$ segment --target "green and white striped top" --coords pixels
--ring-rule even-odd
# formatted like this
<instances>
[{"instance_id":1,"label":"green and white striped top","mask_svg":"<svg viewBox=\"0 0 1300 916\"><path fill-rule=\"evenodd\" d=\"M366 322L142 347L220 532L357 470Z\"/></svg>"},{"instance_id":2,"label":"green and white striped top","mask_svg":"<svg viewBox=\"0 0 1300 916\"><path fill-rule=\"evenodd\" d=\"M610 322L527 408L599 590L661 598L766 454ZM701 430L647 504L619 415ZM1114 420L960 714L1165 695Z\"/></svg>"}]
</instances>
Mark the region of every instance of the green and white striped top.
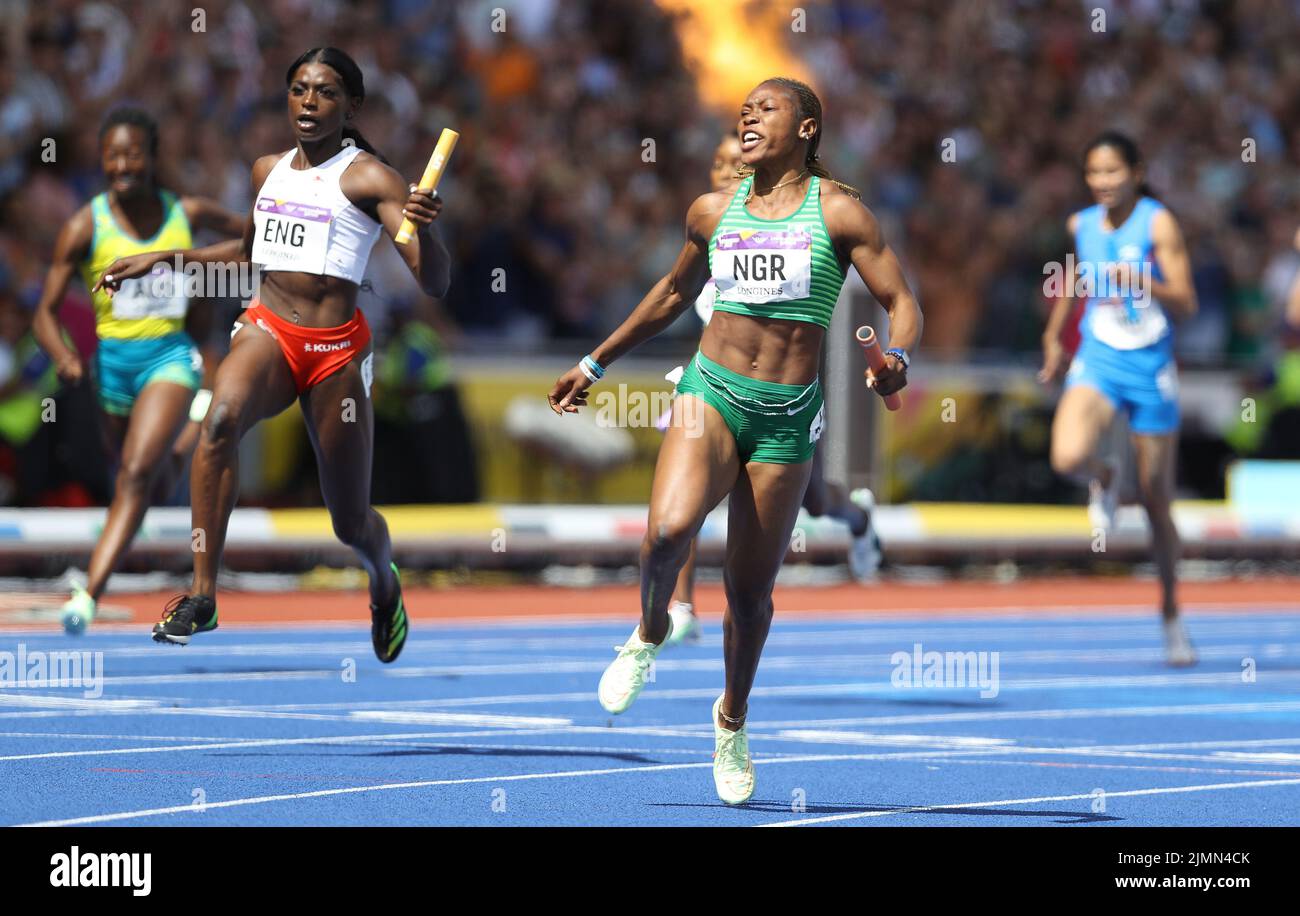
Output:
<instances>
[{"instance_id":1,"label":"green and white striped top","mask_svg":"<svg viewBox=\"0 0 1300 916\"><path fill-rule=\"evenodd\" d=\"M710 270L717 292L714 310L750 316L810 322L827 328L845 278L824 222L820 200L820 178L813 175L801 207L787 219L771 220L752 216L743 205L753 181L752 175L742 180L708 244Z\"/></svg>"}]
</instances>

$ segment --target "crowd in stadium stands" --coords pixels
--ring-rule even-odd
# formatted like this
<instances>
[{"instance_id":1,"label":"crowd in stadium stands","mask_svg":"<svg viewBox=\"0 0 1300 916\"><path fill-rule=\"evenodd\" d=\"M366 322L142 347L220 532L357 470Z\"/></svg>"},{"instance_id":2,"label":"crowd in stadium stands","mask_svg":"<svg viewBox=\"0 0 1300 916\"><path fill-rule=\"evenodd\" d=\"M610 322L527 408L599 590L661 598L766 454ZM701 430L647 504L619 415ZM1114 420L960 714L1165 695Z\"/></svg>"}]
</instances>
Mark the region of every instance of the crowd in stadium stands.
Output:
<instances>
[{"instance_id":1,"label":"crowd in stadium stands","mask_svg":"<svg viewBox=\"0 0 1300 916\"><path fill-rule=\"evenodd\" d=\"M162 180L171 188L212 196L238 212L250 207L249 166L256 156L289 147L283 69L309 44L343 46L363 67L369 96L357 123L369 141L406 175L417 175L442 126L455 126L463 135L446 181L442 228L454 253L454 283L437 311L447 347L499 337L533 350L559 338L598 338L615 326L667 268L681 242L683 213L705 184L716 136L735 121L701 103L670 19L650 0L372 0L206 0L201 4L162 4L144 0L11 0L0 9L0 299L6 322L17 322L33 306L58 228L100 186L96 128L112 106L131 102L154 112L161 124ZM934 358L1034 357L1043 325L1043 265L1064 257L1066 215L1088 203L1078 160L1087 139L1108 126L1131 133L1146 155L1148 182L1177 215L1190 244L1201 313L1179 332L1179 351L1186 364L1256 365L1276 359L1283 302L1300 260L1292 241L1300 218L1300 49L1294 41L1297 0L891 0L807 2L807 31L787 35L788 49L809 67L827 113L821 158L836 176L860 187L903 260L927 315L924 350ZM371 291L361 301L377 328L401 325L383 317L427 308L395 259L374 260ZM16 371L46 385L37 365L24 370L6 323L0 336L0 397ZM491 28L496 7L509 9L505 32ZM699 330L684 320L671 331L686 340ZM644 138L655 139L655 162L642 161Z\"/></svg>"}]
</instances>

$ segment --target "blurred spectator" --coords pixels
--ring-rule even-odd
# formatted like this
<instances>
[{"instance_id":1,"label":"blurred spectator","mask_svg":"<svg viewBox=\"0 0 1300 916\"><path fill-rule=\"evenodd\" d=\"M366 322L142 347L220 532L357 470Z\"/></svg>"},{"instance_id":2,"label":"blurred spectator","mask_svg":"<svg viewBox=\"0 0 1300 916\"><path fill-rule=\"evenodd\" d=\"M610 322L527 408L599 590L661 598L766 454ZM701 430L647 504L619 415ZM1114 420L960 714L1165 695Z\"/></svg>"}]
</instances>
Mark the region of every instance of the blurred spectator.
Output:
<instances>
[{"instance_id":1,"label":"blurred spectator","mask_svg":"<svg viewBox=\"0 0 1300 916\"><path fill-rule=\"evenodd\" d=\"M411 0L283 0L262 4L223 0L207 3L201 32L188 7L135 0L32 0L7 4L0 69L0 195L15 195L44 173L55 177L76 204L98 188L92 133L109 106L130 100L158 113L172 186L247 207L250 161L291 142L283 117L282 67L308 44L339 44L362 62L370 92L358 124L404 174L417 175L438 130L453 124L464 136L444 185L444 227L458 258L449 307L470 338L500 337L533 346L556 337L597 338L616 325L670 263L681 237L681 216L701 187L714 134L734 117L702 105L668 17L650 0L416 3ZM1079 154L1088 138L1111 125L1134 134L1148 159L1148 178L1183 223L1195 262L1202 313L1179 337L1183 360L1211 365L1256 356L1280 314L1276 257L1300 203L1292 176L1300 161L1300 55L1291 30L1271 24L1297 21L1296 0L1240 0L1234 3L1108 2L1106 30L1094 32L1091 9L1073 0L889 0L879 3L829 0L811 7L816 29L789 39L789 51L812 67L827 115L822 157L836 174L857 186L888 226L930 318L924 347L943 357L1037 352L1042 264L1063 255L1065 217L1089 202L1079 174ZM5 208L0 230L27 264L41 264L66 204ZM39 156L44 138L58 140L57 164ZM644 137L658 145L654 163L640 159ZM949 139L956 158L939 155Z\"/></svg>"},{"instance_id":2,"label":"blurred spectator","mask_svg":"<svg viewBox=\"0 0 1300 916\"><path fill-rule=\"evenodd\" d=\"M477 502L479 495L474 448L440 334L434 327L435 317L425 305L417 313L404 309L391 311L392 328L387 344L378 350L373 392L375 415L375 439L372 499L376 504Z\"/></svg>"},{"instance_id":3,"label":"blurred spectator","mask_svg":"<svg viewBox=\"0 0 1300 916\"><path fill-rule=\"evenodd\" d=\"M0 270L0 505L93 505L108 495L106 461L93 419L95 408L87 385L61 391L52 361L38 346L31 331L31 315L3 290L4 273Z\"/></svg>"},{"instance_id":4,"label":"blurred spectator","mask_svg":"<svg viewBox=\"0 0 1300 916\"><path fill-rule=\"evenodd\" d=\"M105 113L119 103L141 104L160 118L167 185L247 209L251 161L292 144L285 114L283 68L309 45L338 44L362 62L370 93L356 124L400 172L415 178L444 125L463 133L443 186L443 231L455 258L447 309L469 346L572 353L614 328L674 260L688 204L702 191L717 131L732 127L736 108L713 112L698 92L683 53L670 18L650 0L207 0L201 29L191 6L139 0L8 0L0 8L0 256L9 266L8 291L21 300L40 284L57 229L100 185L95 134ZM821 157L836 176L859 187L887 230L928 315L924 352L940 358L1037 361L1043 316L1042 266L1065 255L1067 215L1089 203L1078 156L1089 139L1109 126L1130 132L1146 155L1148 181L1181 221L1192 256L1202 313L1177 338L1183 363L1221 366L1273 359L1285 296L1300 260L1289 244L1300 212L1300 47L1295 40L1300 0L1122 0L1087 5L1076 0L823 0L808 5L810 29L787 37L787 50L811 69L827 115ZM411 329L396 344L418 353L430 343ZM1107 11L1105 31L1094 31L1094 5ZM682 321L669 334L693 337L699 328ZM645 139L656 142L653 162L641 158Z\"/></svg>"}]
</instances>

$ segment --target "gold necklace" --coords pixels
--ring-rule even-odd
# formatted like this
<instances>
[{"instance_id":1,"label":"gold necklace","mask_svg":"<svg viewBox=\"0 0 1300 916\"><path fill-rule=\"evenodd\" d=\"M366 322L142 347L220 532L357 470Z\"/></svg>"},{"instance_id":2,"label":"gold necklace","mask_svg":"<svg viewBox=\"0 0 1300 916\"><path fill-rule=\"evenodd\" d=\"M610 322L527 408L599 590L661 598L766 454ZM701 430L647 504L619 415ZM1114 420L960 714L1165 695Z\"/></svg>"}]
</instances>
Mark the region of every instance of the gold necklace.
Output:
<instances>
[{"instance_id":1,"label":"gold necklace","mask_svg":"<svg viewBox=\"0 0 1300 916\"><path fill-rule=\"evenodd\" d=\"M781 182L769 188L769 193L783 187L800 181L810 173L806 169L787 181ZM755 191L755 182L751 180L751 187L743 204L748 204L754 195Z\"/></svg>"}]
</instances>

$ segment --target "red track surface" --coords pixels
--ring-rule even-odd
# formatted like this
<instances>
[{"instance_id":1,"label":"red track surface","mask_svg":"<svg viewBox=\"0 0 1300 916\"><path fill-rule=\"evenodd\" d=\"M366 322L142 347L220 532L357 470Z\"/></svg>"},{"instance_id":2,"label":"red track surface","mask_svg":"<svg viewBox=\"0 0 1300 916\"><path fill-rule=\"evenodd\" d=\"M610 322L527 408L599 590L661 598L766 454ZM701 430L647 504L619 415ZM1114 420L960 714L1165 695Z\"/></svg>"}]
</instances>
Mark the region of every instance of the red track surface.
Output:
<instances>
[{"instance_id":1,"label":"red track surface","mask_svg":"<svg viewBox=\"0 0 1300 916\"><path fill-rule=\"evenodd\" d=\"M1029 580L1007 584L949 582L934 584L887 583L868 587L853 586L778 588L775 596L776 614L809 613L874 613L905 616L957 614L967 612L1022 614L1027 610L1068 611L1090 608L1112 613L1154 612L1158 601L1158 583L1124 578L1108 579L1063 578ZM536 616L635 617L639 605L636 586L607 586L584 588L529 586L489 588L406 588L407 611L416 619L453 620ZM367 597L361 592L317 591L264 593L224 592L219 595L221 623L267 624L331 621L362 622L368 620ZM1300 579L1275 578L1244 581L1191 582L1182 584L1179 597L1187 608L1300 611ZM169 594L110 594L104 604L130 608L138 622L157 618ZM720 614L725 604L721 585L697 587L696 604L707 617Z\"/></svg>"}]
</instances>

